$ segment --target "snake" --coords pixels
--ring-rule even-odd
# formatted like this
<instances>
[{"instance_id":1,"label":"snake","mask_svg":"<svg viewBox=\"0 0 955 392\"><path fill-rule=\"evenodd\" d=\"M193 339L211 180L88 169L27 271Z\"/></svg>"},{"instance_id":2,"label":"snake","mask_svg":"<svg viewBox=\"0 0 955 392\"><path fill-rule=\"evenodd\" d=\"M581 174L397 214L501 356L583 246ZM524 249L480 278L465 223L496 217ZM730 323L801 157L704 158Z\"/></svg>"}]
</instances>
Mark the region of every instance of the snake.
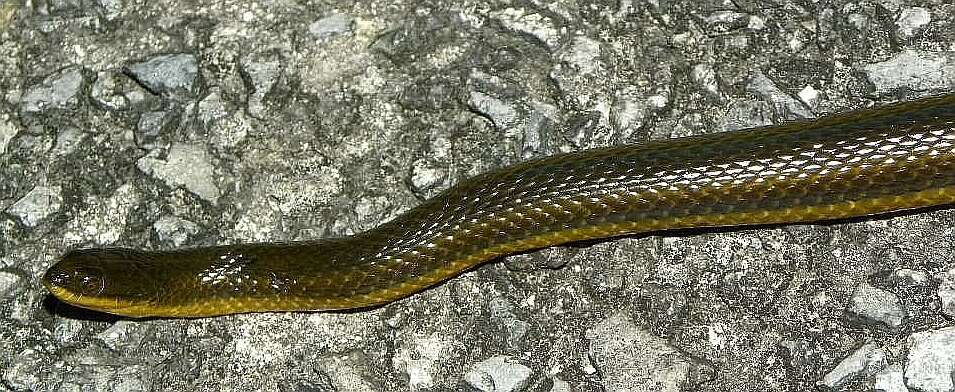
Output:
<instances>
[{"instance_id":1,"label":"snake","mask_svg":"<svg viewBox=\"0 0 955 392\"><path fill-rule=\"evenodd\" d=\"M510 255L563 244L680 229L795 224L869 216L955 203L955 93L875 106L826 116L747 129L583 150L532 159L464 179L391 220L354 235L304 241L251 243L163 250L143 250L113 247L70 250L49 268L41 280L52 295L66 304L125 317L204 317L253 312L317 311L372 308L405 298L457 276L484 263Z\"/></svg>"}]
</instances>

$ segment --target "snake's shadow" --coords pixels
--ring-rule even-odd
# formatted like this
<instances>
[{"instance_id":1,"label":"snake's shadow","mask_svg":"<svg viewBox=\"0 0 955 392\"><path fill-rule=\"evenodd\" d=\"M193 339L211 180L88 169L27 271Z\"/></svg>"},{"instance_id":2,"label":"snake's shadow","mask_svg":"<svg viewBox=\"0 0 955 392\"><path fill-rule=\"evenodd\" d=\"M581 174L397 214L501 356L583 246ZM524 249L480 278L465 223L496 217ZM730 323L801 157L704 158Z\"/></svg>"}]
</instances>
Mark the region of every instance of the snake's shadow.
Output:
<instances>
[{"instance_id":1,"label":"snake's shadow","mask_svg":"<svg viewBox=\"0 0 955 392\"><path fill-rule=\"evenodd\" d=\"M47 294L42 302L42 307L49 313L55 316L63 317L77 320L107 322L111 323L130 318L90 310L70 305L59 300L52 295Z\"/></svg>"}]
</instances>

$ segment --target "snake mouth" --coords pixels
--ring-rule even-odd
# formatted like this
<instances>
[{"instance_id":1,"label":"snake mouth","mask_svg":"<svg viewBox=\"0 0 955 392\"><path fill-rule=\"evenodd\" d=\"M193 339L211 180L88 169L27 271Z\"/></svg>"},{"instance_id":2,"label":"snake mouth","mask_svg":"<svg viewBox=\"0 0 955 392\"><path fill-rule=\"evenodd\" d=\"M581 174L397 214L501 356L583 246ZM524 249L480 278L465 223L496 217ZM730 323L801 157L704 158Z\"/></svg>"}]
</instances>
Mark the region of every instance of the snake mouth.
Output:
<instances>
[{"instance_id":1,"label":"snake mouth","mask_svg":"<svg viewBox=\"0 0 955 392\"><path fill-rule=\"evenodd\" d=\"M45 286L56 299L68 305L91 310L96 311L119 315L126 314L125 310L129 309L135 305L133 304L116 298L100 297L84 295L60 286L56 286L45 282Z\"/></svg>"}]
</instances>

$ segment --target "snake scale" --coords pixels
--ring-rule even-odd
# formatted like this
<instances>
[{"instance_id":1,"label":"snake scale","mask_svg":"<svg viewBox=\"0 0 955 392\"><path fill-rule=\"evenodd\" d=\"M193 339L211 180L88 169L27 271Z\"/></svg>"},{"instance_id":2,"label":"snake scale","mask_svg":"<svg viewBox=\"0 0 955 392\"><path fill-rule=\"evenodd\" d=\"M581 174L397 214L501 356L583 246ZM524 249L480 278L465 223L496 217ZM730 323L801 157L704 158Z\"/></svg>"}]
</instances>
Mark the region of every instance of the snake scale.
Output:
<instances>
[{"instance_id":1,"label":"snake scale","mask_svg":"<svg viewBox=\"0 0 955 392\"><path fill-rule=\"evenodd\" d=\"M69 252L46 272L43 284L61 301L80 307L129 317L199 317L259 311L304 311L359 308L383 304L414 294L488 261L510 254L571 242L672 229L808 222L853 217L955 203L955 95L944 95L860 110L811 120L745 130L587 150L534 159L466 179L387 223L353 236L302 242L243 244L157 251L117 248L83 249Z\"/></svg>"}]
</instances>

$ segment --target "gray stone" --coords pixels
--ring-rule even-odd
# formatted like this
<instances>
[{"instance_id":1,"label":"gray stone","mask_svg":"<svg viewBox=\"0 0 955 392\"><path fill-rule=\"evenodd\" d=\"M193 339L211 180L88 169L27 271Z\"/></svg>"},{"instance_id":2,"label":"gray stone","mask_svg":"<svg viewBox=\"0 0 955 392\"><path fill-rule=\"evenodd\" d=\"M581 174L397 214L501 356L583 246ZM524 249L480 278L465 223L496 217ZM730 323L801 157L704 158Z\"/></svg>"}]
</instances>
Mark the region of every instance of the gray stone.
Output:
<instances>
[{"instance_id":1,"label":"gray stone","mask_svg":"<svg viewBox=\"0 0 955 392\"><path fill-rule=\"evenodd\" d=\"M332 385L339 391L372 392L379 390L370 381L363 371L368 360L357 354L351 354L349 355L326 358L317 365L330 379Z\"/></svg>"},{"instance_id":2,"label":"gray stone","mask_svg":"<svg viewBox=\"0 0 955 392\"><path fill-rule=\"evenodd\" d=\"M17 134L19 131L18 127L16 126L5 118L1 118L0 121L0 155L4 154L9 143Z\"/></svg>"},{"instance_id":3,"label":"gray stone","mask_svg":"<svg viewBox=\"0 0 955 392\"><path fill-rule=\"evenodd\" d=\"M892 331L898 331L903 324L906 314L898 297L894 294L862 282L856 287L850 300L848 311L853 318L867 325L871 325Z\"/></svg>"},{"instance_id":4,"label":"gray stone","mask_svg":"<svg viewBox=\"0 0 955 392\"><path fill-rule=\"evenodd\" d=\"M806 107L801 101L787 94L777 87L774 82L761 72L757 71L747 86L747 90L759 95L766 101L774 106L776 114L783 119L789 120L810 118L815 117Z\"/></svg>"},{"instance_id":5,"label":"gray stone","mask_svg":"<svg viewBox=\"0 0 955 392\"><path fill-rule=\"evenodd\" d=\"M467 383L473 387L483 392L505 392L522 390L527 384L532 373L531 369L508 356L503 355L499 355L487 359L476 364L465 374L464 378Z\"/></svg>"},{"instance_id":6,"label":"gray stone","mask_svg":"<svg viewBox=\"0 0 955 392\"><path fill-rule=\"evenodd\" d=\"M801 101L811 108L816 107L820 97L820 92L811 85L807 85L801 90L797 94L797 95Z\"/></svg>"},{"instance_id":7,"label":"gray stone","mask_svg":"<svg viewBox=\"0 0 955 392\"><path fill-rule=\"evenodd\" d=\"M742 28L747 26L750 20L749 15L744 13L733 11L723 10L725 11L716 11L706 16L703 20L709 29L715 32L725 32Z\"/></svg>"},{"instance_id":8,"label":"gray stone","mask_svg":"<svg viewBox=\"0 0 955 392\"><path fill-rule=\"evenodd\" d=\"M695 83L710 95L715 98L720 98L721 95L715 71L710 64L696 64L691 71L691 77Z\"/></svg>"},{"instance_id":9,"label":"gray stone","mask_svg":"<svg viewBox=\"0 0 955 392\"><path fill-rule=\"evenodd\" d=\"M536 38L553 50L557 48L561 39L562 33L555 22L552 18L528 9L520 8L513 8L509 7L498 11L491 12L490 15L500 21L503 25L509 29L524 32Z\"/></svg>"},{"instance_id":10,"label":"gray stone","mask_svg":"<svg viewBox=\"0 0 955 392\"><path fill-rule=\"evenodd\" d=\"M142 195L135 186L128 183L120 186L106 199L94 198L88 199L89 207L74 214L73 219L67 223L63 239L66 246L79 243L111 244L118 240L125 229L126 223L131 212L141 203Z\"/></svg>"},{"instance_id":11,"label":"gray stone","mask_svg":"<svg viewBox=\"0 0 955 392\"><path fill-rule=\"evenodd\" d=\"M158 141L162 139L162 135L170 132L175 128L178 123L179 116L177 110L169 110L165 111L156 111L141 113L137 127L137 131L135 135L136 142L140 147L147 148L155 147Z\"/></svg>"},{"instance_id":12,"label":"gray stone","mask_svg":"<svg viewBox=\"0 0 955 392\"><path fill-rule=\"evenodd\" d=\"M210 161L211 158L206 150L202 146L191 144L183 144L179 143L171 146L165 160L160 159L150 156L143 157L137 163L137 167L142 171L164 181L171 187L184 186L187 190L212 203L217 203L220 192L214 181L214 167Z\"/></svg>"},{"instance_id":13,"label":"gray stone","mask_svg":"<svg viewBox=\"0 0 955 392\"><path fill-rule=\"evenodd\" d=\"M196 106L196 117L202 124L205 128L213 128L221 120L228 117L231 113L230 106L223 100L218 88L214 87L210 89L210 93L203 98Z\"/></svg>"},{"instance_id":14,"label":"gray stone","mask_svg":"<svg viewBox=\"0 0 955 392\"><path fill-rule=\"evenodd\" d=\"M520 319L515 313L513 305L503 298L497 297L490 300L489 306L489 310L492 317L496 322L501 324L506 334L505 341L510 347L518 348L525 342L525 336L532 326L525 321Z\"/></svg>"},{"instance_id":15,"label":"gray stone","mask_svg":"<svg viewBox=\"0 0 955 392\"><path fill-rule=\"evenodd\" d=\"M43 389L44 383L43 374L49 374L47 370L43 369L48 360L45 358L36 350L28 348L18 353L10 366L4 369L3 376L3 384L8 387L14 390L27 390L34 391Z\"/></svg>"},{"instance_id":16,"label":"gray stone","mask_svg":"<svg viewBox=\"0 0 955 392\"><path fill-rule=\"evenodd\" d=\"M56 318L52 333L52 336L55 341L59 343L72 343L77 341L82 338L87 331L82 320L63 317L61 318Z\"/></svg>"},{"instance_id":17,"label":"gray stone","mask_svg":"<svg viewBox=\"0 0 955 392\"><path fill-rule=\"evenodd\" d=\"M500 129L506 129L516 125L519 119L519 113L516 107L493 96L477 91L473 91L470 95L469 104L474 110L486 116Z\"/></svg>"},{"instance_id":18,"label":"gray stone","mask_svg":"<svg viewBox=\"0 0 955 392\"><path fill-rule=\"evenodd\" d=\"M110 71L101 71L96 74L96 78L92 83L90 89L90 96L93 102L107 109L116 110L120 110L125 108L129 105L126 97L121 94L117 93L117 73Z\"/></svg>"},{"instance_id":19,"label":"gray stone","mask_svg":"<svg viewBox=\"0 0 955 392\"><path fill-rule=\"evenodd\" d=\"M407 376L408 386L412 391L425 390L434 390L443 372L442 364L448 361L458 352L462 349L462 344L453 337L433 333L428 335L422 334L411 334L402 339L392 360L395 369Z\"/></svg>"},{"instance_id":20,"label":"gray stone","mask_svg":"<svg viewBox=\"0 0 955 392\"><path fill-rule=\"evenodd\" d=\"M234 147L248 135L250 126L245 120L244 114L238 110L231 102L222 98L218 87L212 87L208 95L196 105L196 118L208 132L210 136L210 145L218 147Z\"/></svg>"},{"instance_id":21,"label":"gray stone","mask_svg":"<svg viewBox=\"0 0 955 392\"><path fill-rule=\"evenodd\" d=\"M153 224L154 229L162 241L167 242L179 247L187 243L190 237L198 233L199 229L198 225L192 222L173 215L164 215Z\"/></svg>"},{"instance_id":22,"label":"gray stone","mask_svg":"<svg viewBox=\"0 0 955 392\"><path fill-rule=\"evenodd\" d=\"M99 6L102 11L103 16L108 20L112 20L119 16L122 10L123 6L123 0L96 0Z\"/></svg>"},{"instance_id":23,"label":"gray stone","mask_svg":"<svg viewBox=\"0 0 955 392\"><path fill-rule=\"evenodd\" d=\"M212 87L208 95L196 105L196 118L207 132L209 136L209 144L217 148L228 148L235 147L247 137L252 127L243 111L242 111L230 101L224 99L220 94L218 87Z\"/></svg>"},{"instance_id":24,"label":"gray stone","mask_svg":"<svg viewBox=\"0 0 955 392\"><path fill-rule=\"evenodd\" d=\"M411 184L415 190L427 196L431 196L431 192L446 182L448 175L447 171L444 167L426 159L416 160L412 167L411 178Z\"/></svg>"},{"instance_id":25,"label":"gray stone","mask_svg":"<svg viewBox=\"0 0 955 392\"><path fill-rule=\"evenodd\" d=\"M548 104L536 102L532 102L532 107L521 127L521 136L522 136L520 149L522 159L528 159L537 156L543 153L547 143L545 139L546 135L551 129L554 119L557 115L557 108Z\"/></svg>"},{"instance_id":26,"label":"gray stone","mask_svg":"<svg viewBox=\"0 0 955 392\"><path fill-rule=\"evenodd\" d=\"M931 283L931 278L927 272L923 270L917 270L905 268L897 269L890 275L891 281L906 287L928 287Z\"/></svg>"},{"instance_id":27,"label":"gray stone","mask_svg":"<svg viewBox=\"0 0 955 392\"><path fill-rule=\"evenodd\" d=\"M308 28L310 34L319 38L326 38L345 33L350 32L353 19L351 16L343 14L332 14L316 21L310 24Z\"/></svg>"},{"instance_id":28,"label":"gray stone","mask_svg":"<svg viewBox=\"0 0 955 392\"><path fill-rule=\"evenodd\" d=\"M0 300L5 300L10 299L11 296L20 289L24 287L25 278L21 273L9 270L0 270Z\"/></svg>"},{"instance_id":29,"label":"gray stone","mask_svg":"<svg viewBox=\"0 0 955 392\"><path fill-rule=\"evenodd\" d=\"M562 51L559 55L561 59L572 65L579 75L583 75L592 74L600 70L603 66L599 59L600 53L600 44L596 41L585 36L579 36L574 38L573 43L566 51Z\"/></svg>"},{"instance_id":30,"label":"gray stone","mask_svg":"<svg viewBox=\"0 0 955 392\"><path fill-rule=\"evenodd\" d=\"M873 386L873 392L909 392L909 389L905 385L903 371L901 365L895 364L887 367L875 375Z\"/></svg>"},{"instance_id":31,"label":"gray stone","mask_svg":"<svg viewBox=\"0 0 955 392\"><path fill-rule=\"evenodd\" d=\"M828 372L818 384L833 389L840 389L844 387L852 381L860 379L864 377L870 376L883 369L887 364L885 351L875 343L867 343L856 350L839 362L833 369Z\"/></svg>"},{"instance_id":32,"label":"gray stone","mask_svg":"<svg viewBox=\"0 0 955 392\"><path fill-rule=\"evenodd\" d=\"M899 34L904 37L909 37L916 34L926 25L930 23L932 19L931 14L927 8L917 7L908 8L902 9L896 22Z\"/></svg>"},{"instance_id":33,"label":"gray stone","mask_svg":"<svg viewBox=\"0 0 955 392\"><path fill-rule=\"evenodd\" d=\"M283 63L278 55L272 55L264 54L259 56L250 56L243 58L241 63L243 72L246 76L249 84L250 90L247 109L250 115L260 119L264 118L266 110L265 97L271 92L285 69Z\"/></svg>"},{"instance_id":34,"label":"gray stone","mask_svg":"<svg viewBox=\"0 0 955 392\"><path fill-rule=\"evenodd\" d=\"M610 120L621 140L628 140L633 134L637 130L644 125L648 112L648 108L645 101L635 96L636 94L624 91L616 95L611 106Z\"/></svg>"},{"instance_id":35,"label":"gray stone","mask_svg":"<svg viewBox=\"0 0 955 392\"><path fill-rule=\"evenodd\" d=\"M939 282L937 294L941 304L941 309L942 313L950 317L955 317L955 269L951 269L938 275Z\"/></svg>"},{"instance_id":36,"label":"gray stone","mask_svg":"<svg viewBox=\"0 0 955 392\"><path fill-rule=\"evenodd\" d=\"M754 127L771 125L774 123L773 116L773 107L769 103L761 101L746 100L742 101L736 101L729 105L725 115L722 119L720 125L721 130L726 131L732 131Z\"/></svg>"},{"instance_id":37,"label":"gray stone","mask_svg":"<svg viewBox=\"0 0 955 392\"><path fill-rule=\"evenodd\" d=\"M557 378L552 378L553 385L549 392L573 392L575 389L567 382L561 379Z\"/></svg>"},{"instance_id":38,"label":"gray stone","mask_svg":"<svg viewBox=\"0 0 955 392\"><path fill-rule=\"evenodd\" d=\"M297 172L291 171L285 173L262 175L256 182L253 188L254 197L258 201L275 209L282 214L291 215L302 214L326 206L343 189L342 174L338 168L313 161L300 161L295 164L301 171Z\"/></svg>"},{"instance_id":39,"label":"gray stone","mask_svg":"<svg viewBox=\"0 0 955 392\"><path fill-rule=\"evenodd\" d=\"M145 337L148 324L139 323L134 321L120 320L95 336L111 349L118 351L138 348Z\"/></svg>"},{"instance_id":40,"label":"gray stone","mask_svg":"<svg viewBox=\"0 0 955 392\"><path fill-rule=\"evenodd\" d=\"M72 127L68 127L63 129L58 133L56 141L52 151L53 154L59 156L66 155L72 153L81 142L85 139L87 135L79 129Z\"/></svg>"},{"instance_id":41,"label":"gray stone","mask_svg":"<svg viewBox=\"0 0 955 392\"><path fill-rule=\"evenodd\" d=\"M659 338L640 328L625 315L617 314L606 319L584 333L589 342L589 357L595 368L601 374L604 388L609 391L662 392L677 392L683 390L691 377L693 364L676 349L668 345L665 339Z\"/></svg>"},{"instance_id":42,"label":"gray stone","mask_svg":"<svg viewBox=\"0 0 955 392\"><path fill-rule=\"evenodd\" d=\"M953 385L953 374L955 374L955 327L948 327L940 329L927 331L912 334L907 340L908 355L904 373L904 379L908 388L924 392L948 392L955 391L955 385Z\"/></svg>"},{"instance_id":43,"label":"gray stone","mask_svg":"<svg viewBox=\"0 0 955 392\"><path fill-rule=\"evenodd\" d=\"M198 64L196 58L191 54L168 54L153 57L143 62L133 64L126 68L128 74L135 79L147 89L155 94L173 97L187 96L194 94L198 76Z\"/></svg>"},{"instance_id":44,"label":"gray stone","mask_svg":"<svg viewBox=\"0 0 955 392\"><path fill-rule=\"evenodd\" d=\"M90 90L90 96L94 103L107 110L126 110L133 106L138 106L148 102L148 92L143 89L143 87L130 80L130 78L116 71L109 70L96 73L96 78L91 85Z\"/></svg>"},{"instance_id":45,"label":"gray stone","mask_svg":"<svg viewBox=\"0 0 955 392\"><path fill-rule=\"evenodd\" d=\"M863 71L874 86L878 94L888 94L898 90L933 91L949 91L955 88L955 52L949 51L932 52L906 49L885 61L864 66Z\"/></svg>"},{"instance_id":46,"label":"gray stone","mask_svg":"<svg viewBox=\"0 0 955 392\"><path fill-rule=\"evenodd\" d=\"M21 106L24 112L41 112L52 109L63 109L75 106L78 102L77 94L82 86L84 78L80 69L71 67L48 76L38 84L28 89L21 99Z\"/></svg>"},{"instance_id":47,"label":"gray stone","mask_svg":"<svg viewBox=\"0 0 955 392\"><path fill-rule=\"evenodd\" d=\"M61 186L43 186L41 185L34 188L7 209L7 213L18 217L23 224L29 227L33 227L39 224L43 220L58 211L61 207L63 200Z\"/></svg>"}]
</instances>

